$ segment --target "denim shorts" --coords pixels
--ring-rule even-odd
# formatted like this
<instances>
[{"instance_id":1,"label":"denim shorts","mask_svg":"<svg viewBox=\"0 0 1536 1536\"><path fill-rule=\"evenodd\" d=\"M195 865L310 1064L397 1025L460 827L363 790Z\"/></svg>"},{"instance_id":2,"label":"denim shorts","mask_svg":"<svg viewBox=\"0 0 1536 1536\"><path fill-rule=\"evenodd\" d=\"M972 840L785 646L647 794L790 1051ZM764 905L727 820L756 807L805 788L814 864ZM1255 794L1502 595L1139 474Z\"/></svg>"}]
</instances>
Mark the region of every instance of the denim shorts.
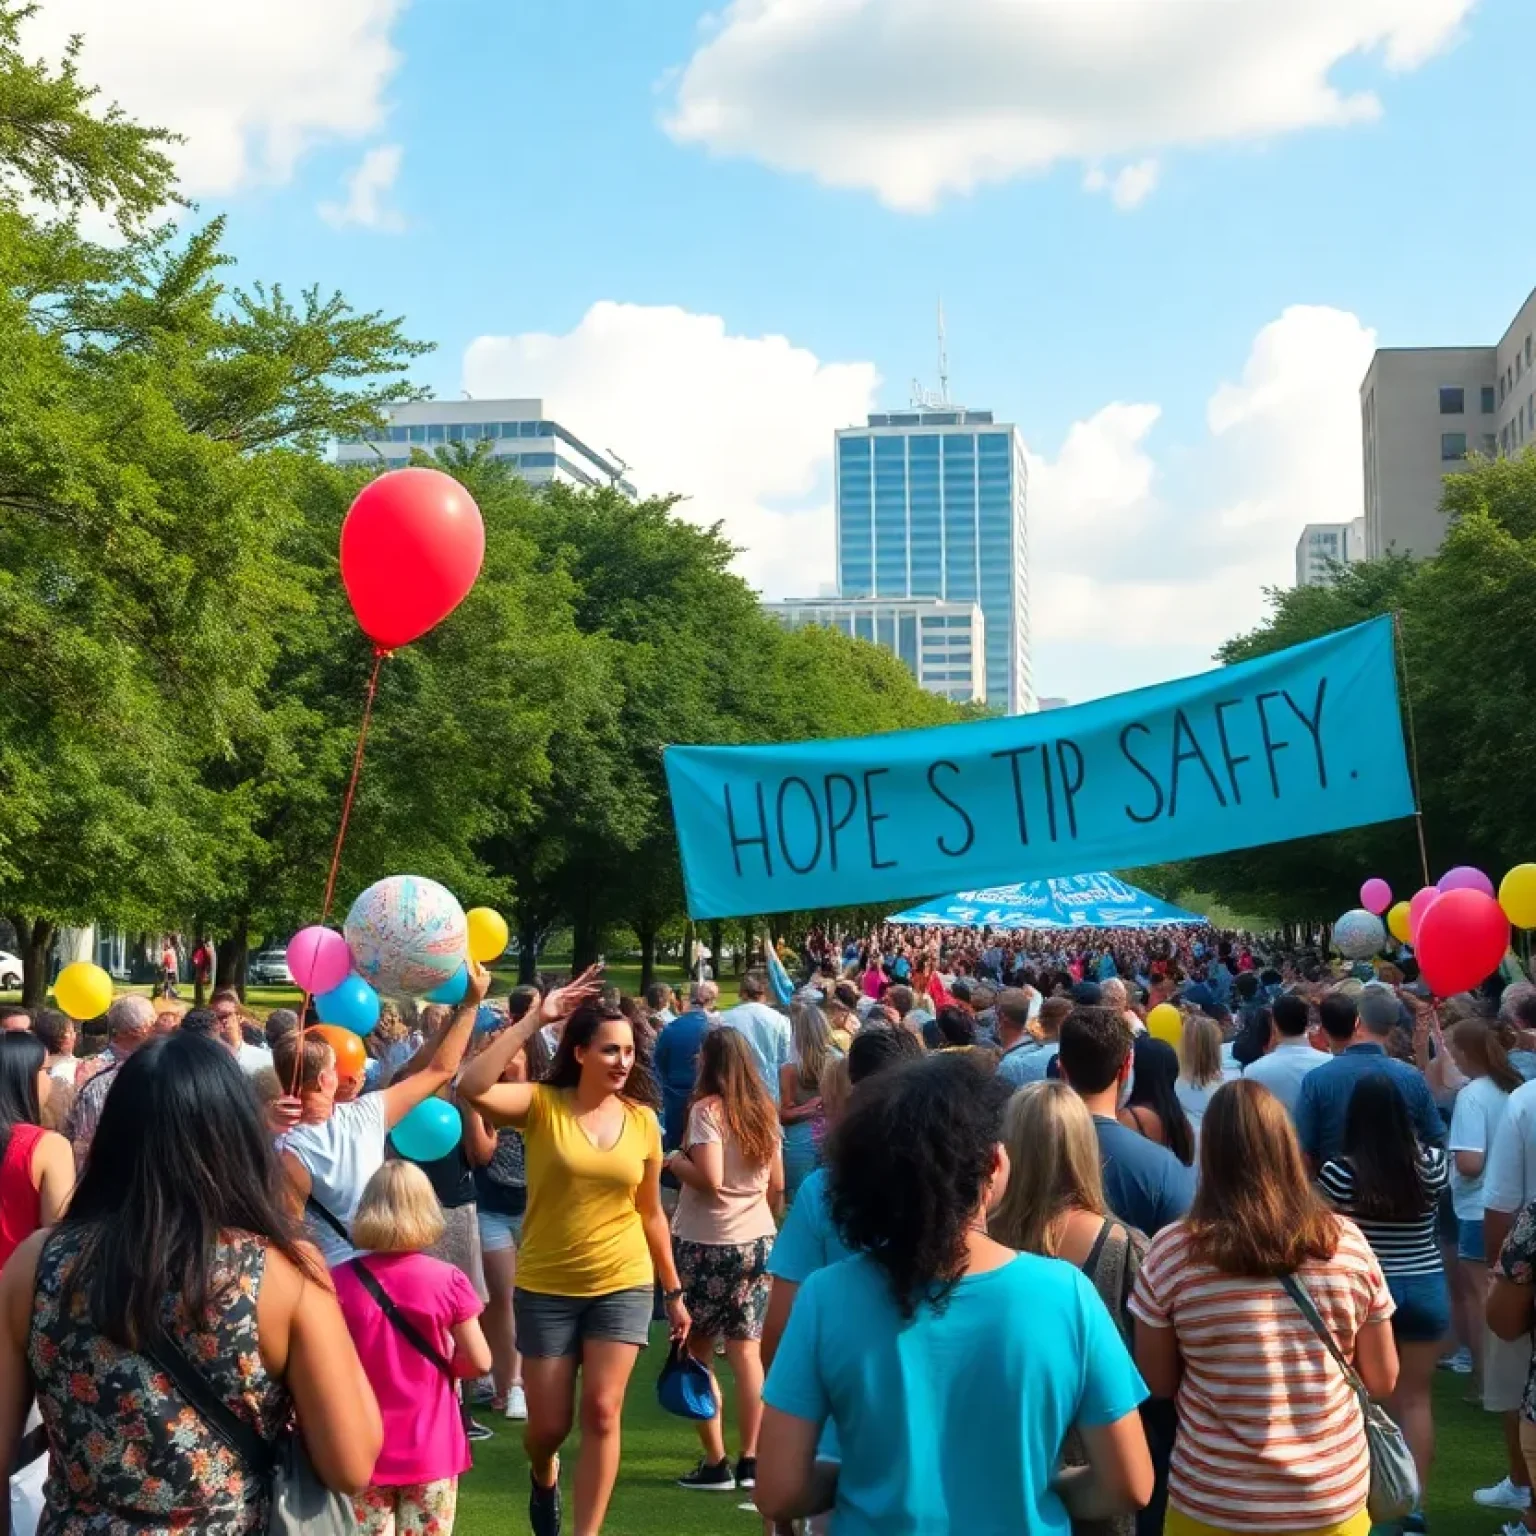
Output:
<instances>
[{"instance_id":1,"label":"denim shorts","mask_svg":"<svg viewBox=\"0 0 1536 1536\"><path fill-rule=\"evenodd\" d=\"M1402 1343L1427 1343L1439 1341L1449 1334L1451 1326L1449 1292L1443 1270L1434 1273L1407 1275L1387 1274L1385 1278L1396 1307L1392 1320L1394 1337Z\"/></svg>"},{"instance_id":2,"label":"denim shorts","mask_svg":"<svg viewBox=\"0 0 1536 1536\"><path fill-rule=\"evenodd\" d=\"M523 1214L509 1215L479 1209L478 1214L480 1244L483 1253L507 1251L515 1248L519 1244L524 1218Z\"/></svg>"},{"instance_id":3,"label":"denim shorts","mask_svg":"<svg viewBox=\"0 0 1536 1536\"><path fill-rule=\"evenodd\" d=\"M1483 1219L1474 1220L1458 1219L1457 1253L1459 1259L1478 1263L1486 1262Z\"/></svg>"},{"instance_id":4,"label":"denim shorts","mask_svg":"<svg viewBox=\"0 0 1536 1536\"><path fill-rule=\"evenodd\" d=\"M648 1340L655 1295L654 1286L648 1285L590 1297L568 1297L514 1289L513 1297L517 1347L524 1356L536 1358L579 1357L586 1340L618 1342L644 1347Z\"/></svg>"}]
</instances>

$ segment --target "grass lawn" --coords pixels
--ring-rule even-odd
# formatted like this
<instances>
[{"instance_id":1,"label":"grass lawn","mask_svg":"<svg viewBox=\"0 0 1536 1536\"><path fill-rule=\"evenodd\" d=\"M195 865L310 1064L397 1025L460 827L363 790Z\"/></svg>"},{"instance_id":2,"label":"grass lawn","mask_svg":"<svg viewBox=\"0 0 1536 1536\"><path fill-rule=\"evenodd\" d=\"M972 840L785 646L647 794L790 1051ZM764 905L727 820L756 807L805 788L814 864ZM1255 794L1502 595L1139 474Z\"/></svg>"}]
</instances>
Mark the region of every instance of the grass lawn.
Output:
<instances>
[{"instance_id":1,"label":"grass lawn","mask_svg":"<svg viewBox=\"0 0 1536 1536\"><path fill-rule=\"evenodd\" d=\"M652 1384L664 1357L655 1345L640 1358L627 1400L622 1471L605 1528L613 1536L759 1536L760 1520L736 1507L748 1496L683 1491L673 1486L674 1479L692 1467L698 1456L698 1441L692 1425L664 1414L656 1405ZM1472 1489L1494 1482L1503 1472L1502 1440L1497 1419L1463 1403L1467 1379L1438 1372L1436 1406L1438 1453L1427 1506L1433 1536L1495 1536L1506 1517L1502 1512L1483 1510L1471 1501ZM480 1417L497 1431L494 1440L475 1446L475 1469L461 1482L457 1536L502 1536L526 1530L527 1464L521 1445L521 1428L480 1411ZM564 1454L562 1482L567 1503L567 1526L577 1439L574 1435ZM735 1455L730 1385L723 1380L727 1401L727 1445Z\"/></svg>"}]
</instances>

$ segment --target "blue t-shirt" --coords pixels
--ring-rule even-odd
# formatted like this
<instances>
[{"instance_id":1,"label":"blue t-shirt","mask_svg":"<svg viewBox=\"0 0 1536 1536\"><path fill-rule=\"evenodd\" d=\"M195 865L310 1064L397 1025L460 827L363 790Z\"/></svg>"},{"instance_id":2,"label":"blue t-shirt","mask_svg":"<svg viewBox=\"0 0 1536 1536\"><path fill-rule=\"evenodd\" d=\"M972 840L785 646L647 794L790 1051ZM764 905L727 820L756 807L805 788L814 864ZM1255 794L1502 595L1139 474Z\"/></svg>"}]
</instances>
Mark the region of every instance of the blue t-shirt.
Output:
<instances>
[{"instance_id":1,"label":"blue t-shirt","mask_svg":"<svg viewBox=\"0 0 1536 1536\"><path fill-rule=\"evenodd\" d=\"M712 1026L708 1015L701 1010L694 1010L678 1016L659 1033L654 1050L653 1067L663 1095L664 1148L669 1151L680 1148L687 1119L687 1108L697 1080L698 1063L703 1041Z\"/></svg>"},{"instance_id":2,"label":"blue t-shirt","mask_svg":"<svg viewBox=\"0 0 1536 1536\"><path fill-rule=\"evenodd\" d=\"M768 1268L769 1276L801 1286L813 1273L850 1257L850 1250L844 1245L831 1217L826 1169L817 1168L803 1181L772 1248Z\"/></svg>"},{"instance_id":3,"label":"blue t-shirt","mask_svg":"<svg viewBox=\"0 0 1536 1536\"><path fill-rule=\"evenodd\" d=\"M1150 1236L1187 1214L1195 1192L1195 1170L1183 1164L1171 1151L1114 1120L1095 1115L1093 1121L1099 1144L1105 1196L1113 1213L1122 1221Z\"/></svg>"},{"instance_id":4,"label":"blue t-shirt","mask_svg":"<svg viewBox=\"0 0 1536 1536\"><path fill-rule=\"evenodd\" d=\"M1355 1087L1368 1075L1389 1076L1403 1096L1419 1140L1426 1145L1444 1145L1445 1125L1423 1076L1413 1066L1386 1055L1381 1044L1366 1042L1350 1046L1303 1078L1294 1115L1300 1145L1316 1168L1343 1154L1345 1120Z\"/></svg>"},{"instance_id":5,"label":"blue t-shirt","mask_svg":"<svg viewBox=\"0 0 1536 1536\"><path fill-rule=\"evenodd\" d=\"M883 1271L864 1255L810 1275L801 1288L765 1387L764 1400L777 1410L817 1424L835 1423L842 1456L833 1524L840 1536L934 1536L950 1532L1068 1532L1071 1521L1051 1485L1068 1428L1112 1423L1134 1410L1148 1394L1102 1301L1082 1273L1063 1261L1022 1254L1000 1269L960 1279L941 1311L925 1304L911 1321L902 1319Z\"/></svg>"}]
</instances>

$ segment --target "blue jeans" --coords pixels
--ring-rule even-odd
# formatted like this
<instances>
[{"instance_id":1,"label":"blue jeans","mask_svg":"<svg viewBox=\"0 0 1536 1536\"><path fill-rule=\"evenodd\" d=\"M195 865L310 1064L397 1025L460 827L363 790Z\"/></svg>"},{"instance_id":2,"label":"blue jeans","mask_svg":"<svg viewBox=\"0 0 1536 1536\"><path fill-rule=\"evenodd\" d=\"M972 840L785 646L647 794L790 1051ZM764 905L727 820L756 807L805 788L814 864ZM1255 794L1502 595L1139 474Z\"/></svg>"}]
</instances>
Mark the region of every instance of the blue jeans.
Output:
<instances>
[{"instance_id":1,"label":"blue jeans","mask_svg":"<svg viewBox=\"0 0 1536 1536\"><path fill-rule=\"evenodd\" d=\"M1451 1323L1449 1292L1443 1270L1434 1273L1406 1275L1387 1274L1385 1278L1396 1306L1392 1321L1394 1337L1403 1343L1426 1343L1438 1341L1450 1333Z\"/></svg>"},{"instance_id":2,"label":"blue jeans","mask_svg":"<svg viewBox=\"0 0 1536 1536\"><path fill-rule=\"evenodd\" d=\"M1475 1262L1486 1262L1483 1219L1474 1220L1458 1219L1457 1253L1460 1259Z\"/></svg>"}]
</instances>

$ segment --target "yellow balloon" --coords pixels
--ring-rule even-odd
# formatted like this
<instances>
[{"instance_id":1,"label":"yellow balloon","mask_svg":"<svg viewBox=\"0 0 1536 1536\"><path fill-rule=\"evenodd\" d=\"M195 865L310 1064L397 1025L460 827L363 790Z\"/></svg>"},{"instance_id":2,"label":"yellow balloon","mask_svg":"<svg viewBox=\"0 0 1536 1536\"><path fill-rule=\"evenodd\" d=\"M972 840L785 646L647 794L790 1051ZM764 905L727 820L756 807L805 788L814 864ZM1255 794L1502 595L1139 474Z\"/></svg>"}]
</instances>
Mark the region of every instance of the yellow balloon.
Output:
<instances>
[{"instance_id":1,"label":"yellow balloon","mask_svg":"<svg viewBox=\"0 0 1536 1536\"><path fill-rule=\"evenodd\" d=\"M1146 1019L1148 1032L1155 1038L1178 1048L1182 1040L1183 1017L1178 1008L1169 1003L1162 1003L1151 1010Z\"/></svg>"},{"instance_id":2,"label":"yellow balloon","mask_svg":"<svg viewBox=\"0 0 1536 1536\"><path fill-rule=\"evenodd\" d=\"M1527 929L1536 928L1536 863L1524 863L1513 868L1504 876L1499 889L1499 900L1505 914L1516 927Z\"/></svg>"},{"instance_id":3,"label":"yellow balloon","mask_svg":"<svg viewBox=\"0 0 1536 1536\"><path fill-rule=\"evenodd\" d=\"M487 964L499 958L505 951L509 938L509 930L505 919L493 909L487 907L473 908L466 914L468 939L467 946L470 957L478 963Z\"/></svg>"},{"instance_id":4,"label":"yellow balloon","mask_svg":"<svg viewBox=\"0 0 1536 1536\"><path fill-rule=\"evenodd\" d=\"M55 999L62 1010L77 1021L91 1020L105 1014L113 999L113 984L107 972L93 963L78 960L62 969L54 984Z\"/></svg>"},{"instance_id":5,"label":"yellow balloon","mask_svg":"<svg viewBox=\"0 0 1536 1536\"><path fill-rule=\"evenodd\" d=\"M1408 943L1411 937L1410 906L1409 901L1398 901L1389 911L1386 916L1386 924L1391 934L1402 943Z\"/></svg>"}]
</instances>

